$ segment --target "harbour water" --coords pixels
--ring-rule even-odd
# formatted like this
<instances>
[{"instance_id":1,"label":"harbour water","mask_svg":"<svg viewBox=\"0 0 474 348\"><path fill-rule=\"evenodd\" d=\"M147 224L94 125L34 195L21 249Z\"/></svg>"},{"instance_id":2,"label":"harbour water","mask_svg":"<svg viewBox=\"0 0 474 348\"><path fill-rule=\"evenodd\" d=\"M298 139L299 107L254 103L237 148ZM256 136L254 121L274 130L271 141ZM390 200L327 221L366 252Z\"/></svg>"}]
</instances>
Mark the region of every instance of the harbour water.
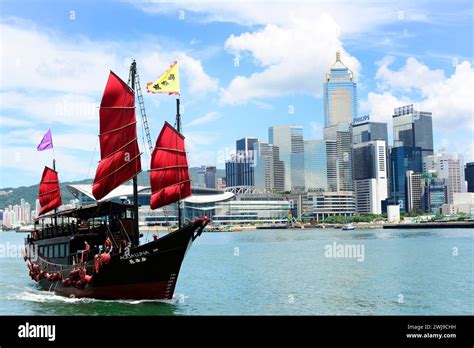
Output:
<instances>
[{"instance_id":1,"label":"harbour water","mask_svg":"<svg viewBox=\"0 0 474 348\"><path fill-rule=\"evenodd\" d=\"M265 230L238 232L204 233L196 241L184 260L173 301L104 301L66 298L38 290L35 283L28 277L26 265L21 257L14 257L5 249L22 244L25 234L12 232L0 232L0 273L0 315L474 315L474 231L469 229L407 230L367 230L345 231L330 229L308 229L304 230ZM144 238L151 238L151 234L146 234ZM358 251L351 254L347 250Z\"/></svg>"}]
</instances>

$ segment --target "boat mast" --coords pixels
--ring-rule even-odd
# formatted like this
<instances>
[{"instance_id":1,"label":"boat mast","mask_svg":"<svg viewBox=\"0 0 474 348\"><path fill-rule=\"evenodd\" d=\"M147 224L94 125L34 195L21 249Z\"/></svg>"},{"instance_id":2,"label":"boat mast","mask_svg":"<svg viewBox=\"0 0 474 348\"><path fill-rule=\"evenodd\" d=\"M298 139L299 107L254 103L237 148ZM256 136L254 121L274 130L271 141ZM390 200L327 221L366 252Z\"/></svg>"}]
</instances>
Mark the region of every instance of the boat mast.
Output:
<instances>
[{"instance_id":1,"label":"boat mast","mask_svg":"<svg viewBox=\"0 0 474 348\"><path fill-rule=\"evenodd\" d=\"M133 222L134 228L134 241L138 246L139 236L139 217L138 194L138 187L137 178L138 174L133 177L133 202L134 218ZM133 61L130 68L130 85L131 89L135 92L135 76L137 71L135 59Z\"/></svg>"},{"instance_id":2,"label":"boat mast","mask_svg":"<svg viewBox=\"0 0 474 348\"><path fill-rule=\"evenodd\" d=\"M176 128L177 132L181 134L181 130L180 105L180 100L178 97L176 100L176 107L177 111L176 116ZM178 201L178 228L180 229L182 226L182 214L181 201L182 200Z\"/></svg>"}]
</instances>

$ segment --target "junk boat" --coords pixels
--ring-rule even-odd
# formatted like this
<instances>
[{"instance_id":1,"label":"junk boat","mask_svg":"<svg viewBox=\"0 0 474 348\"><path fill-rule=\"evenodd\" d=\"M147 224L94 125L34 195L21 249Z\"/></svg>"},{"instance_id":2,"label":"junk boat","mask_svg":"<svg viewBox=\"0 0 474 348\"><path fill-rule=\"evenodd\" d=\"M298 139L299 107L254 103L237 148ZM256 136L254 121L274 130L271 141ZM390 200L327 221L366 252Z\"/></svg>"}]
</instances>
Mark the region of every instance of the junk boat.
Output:
<instances>
[{"instance_id":1,"label":"junk boat","mask_svg":"<svg viewBox=\"0 0 474 348\"><path fill-rule=\"evenodd\" d=\"M58 175L53 158L53 168L45 167L39 189L39 198L41 209L34 225L34 229L25 240L24 258L29 269L29 275L42 289L66 296L80 298L84 297L108 300L121 299L172 299L181 266L187 251L209 222L207 217L199 218L186 224L182 222L181 208L179 208L178 229L144 244L140 244L138 213L137 175L142 171L137 135L135 108L135 92L137 90L145 131L148 127L135 60L131 65L128 85L111 70L100 105L100 145L101 157L91 190L98 203L69 210L57 211L62 203ZM155 209L177 202L191 195L191 188L183 135L180 131L179 99L177 99L176 129L166 121L153 148L148 131L147 134L151 154L150 173L151 193L150 208ZM129 180L133 180L133 204L112 202L102 199L113 190Z\"/></svg>"}]
</instances>

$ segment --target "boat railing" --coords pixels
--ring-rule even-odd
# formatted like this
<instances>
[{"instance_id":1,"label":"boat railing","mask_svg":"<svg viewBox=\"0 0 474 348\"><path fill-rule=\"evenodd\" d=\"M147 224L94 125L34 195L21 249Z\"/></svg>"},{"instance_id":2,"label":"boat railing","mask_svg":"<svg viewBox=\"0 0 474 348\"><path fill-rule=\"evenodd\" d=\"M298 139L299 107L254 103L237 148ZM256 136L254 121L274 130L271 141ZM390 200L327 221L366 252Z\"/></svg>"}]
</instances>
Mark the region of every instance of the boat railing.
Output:
<instances>
[{"instance_id":1,"label":"boat railing","mask_svg":"<svg viewBox=\"0 0 474 348\"><path fill-rule=\"evenodd\" d=\"M120 219L119 222L119 226L121 227L119 227L122 234L125 235L126 239L127 239L128 243L131 243L131 240L128 233L123 225L122 221Z\"/></svg>"},{"instance_id":2,"label":"boat railing","mask_svg":"<svg viewBox=\"0 0 474 348\"><path fill-rule=\"evenodd\" d=\"M65 269L70 269L71 267L71 265L60 264L54 263L47 261L43 258L38 255L38 264L40 265L41 269L51 271L62 271Z\"/></svg>"}]
</instances>

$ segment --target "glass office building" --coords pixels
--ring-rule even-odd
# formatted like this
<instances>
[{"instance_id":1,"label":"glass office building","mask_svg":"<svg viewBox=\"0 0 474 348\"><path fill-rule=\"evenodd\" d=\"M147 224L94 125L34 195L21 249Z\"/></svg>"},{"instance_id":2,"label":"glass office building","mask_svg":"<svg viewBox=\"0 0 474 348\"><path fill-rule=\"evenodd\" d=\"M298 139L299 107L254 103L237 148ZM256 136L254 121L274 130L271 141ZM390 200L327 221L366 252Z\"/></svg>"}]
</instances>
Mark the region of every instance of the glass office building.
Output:
<instances>
[{"instance_id":1,"label":"glass office building","mask_svg":"<svg viewBox=\"0 0 474 348\"><path fill-rule=\"evenodd\" d=\"M303 126L273 126L269 128L269 143L278 147L280 160L284 163L284 174L285 191L290 191L294 188L304 188L304 161Z\"/></svg>"},{"instance_id":2,"label":"glass office building","mask_svg":"<svg viewBox=\"0 0 474 348\"><path fill-rule=\"evenodd\" d=\"M342 63L340 56L340 52L336 52L336 61L326 74L326 81L324 85L324 96L325 118L325 127L336 125L339 123L351 123L353 118L357 118L357 90L352 71Z\"/></svg>"},{"instance_id":3,"label":"glass office building","mask_svg":"<svg viewBox=\"0 0 474 348\"><path fill-rule=\"evenodd\" d=\"M373 122L365 122L361 123L353 124L352 128L353 144L358 144L375 140L384 140L388 145L387 123Z\"/></svg>"},{"instance_id":4,"label":"glass office building","mask_svg":"<svg viewBox=\"0 0 474 348\"><path fill-rule=\"evenodd\" d=\"M312 140L308 141L304 141L304 161L305 183L305 189L308 191L327 191L328 184L327 179L327 150L326 141L322 140Z\"/></svg>"},{"instance_id":5,"label":"glass office building","mask_svg":"<svg viewBox=\"0 0 474 348\"><path fill-rule=\"evenodd\" d=\"M433 139L432 116L431 112L422 112L416 111L412 105L408 105L394 109L393 122L393 135L394 147L404 146L413 147L420 147L422 150L422 157L433 155Z\"/></svg>"},{"instance_id":6,"label":"glass office building","mask_svg":"<svg viewBox=\"0 0 474 348\"><path fill-rule=\"evenodd\" d=\"M410 170L416 173L422 173L422 149L419 147L414 147L402 146L392 148L390 156L391 177L390 186L390 195L389 204L400 204L400 211L407 211L406 184L406 172Z\"/></svg>"}]
</instances>

